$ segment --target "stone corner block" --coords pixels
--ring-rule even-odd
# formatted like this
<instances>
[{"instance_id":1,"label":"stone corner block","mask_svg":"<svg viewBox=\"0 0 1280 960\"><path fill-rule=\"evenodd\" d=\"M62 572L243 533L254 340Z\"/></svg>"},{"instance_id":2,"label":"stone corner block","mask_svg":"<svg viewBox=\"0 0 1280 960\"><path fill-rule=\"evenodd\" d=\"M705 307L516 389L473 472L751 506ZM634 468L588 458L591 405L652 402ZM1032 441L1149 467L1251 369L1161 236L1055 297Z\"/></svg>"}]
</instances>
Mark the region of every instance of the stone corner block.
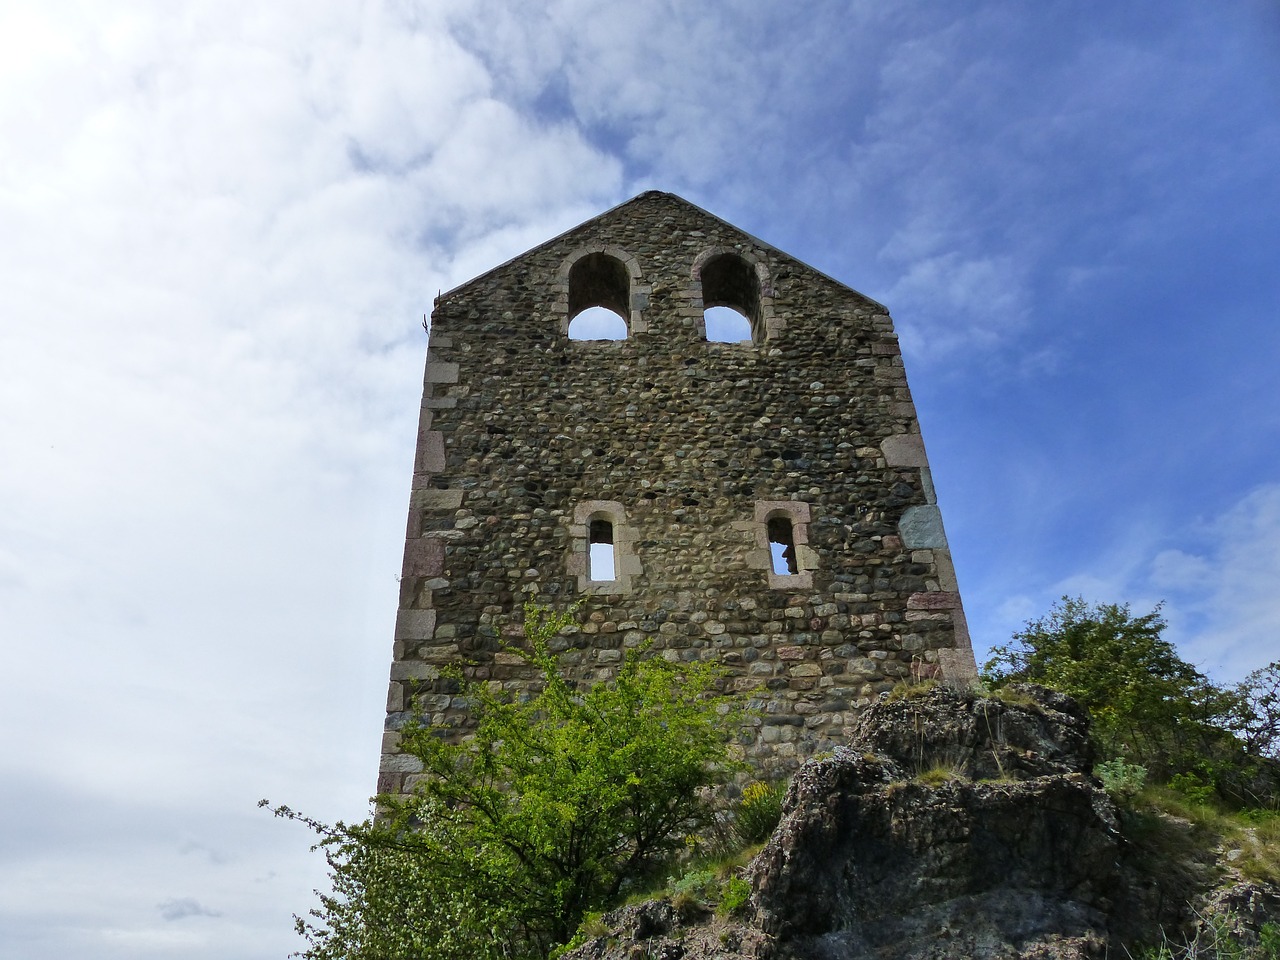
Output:
<instances>
[{"instance_id":1,"label":"stone corner block","mask_svg":"<svg viewBox=\"0 0 1280 960\"><path fill-rule=\"evenodd\" d=\"M464 492L459 489L422 489L411 491L411 505L417 509L440 510L456 510L462 505Z\"/></svg>"},{"instance_id":2,"label":"stone corner block","mask_svg":"<svg viewBox=\"0 0 1280 960\"><path fill-rule=\"evenodd\" d=\"M436 610L409 609L399 611L396 618L395 635L394 640L419 640L432 638L436 624Z\"/></svg>"},{"instance_id":3,"label":"stone corner block","mask_svg":"<svg viewBox=\"0 0 1280 960\"><path fill-rule=\"evenodd\" d=\"M927 467L928 463L922 438L919 434L895 434L885 439L881 444L881 449L887 465L891 467L905 466L914 467Z\"/></svg>"},{"instance_id":4,"label":"stone corner block","mask_svg":"<svg viewBox=\"0 0 1280 960\"><path fill-rule=\"evenodd\" d=\"M415 756L400 753L382 754L380 768L380 773L419 773L423 768L421 760Z\"/></svg>"},{"instance_id":5,"label":"stone corner block","mask_svg":"<svg viewBox=\"0 0 1280 960\"><path fill-rule=\"evenodd\" d=\"M951 681L971 681L977 677L977 670L972 649L943 649L937 651L938 660L944 680Z\"/></svg>"},{"instance_id":6,"label":"stone corner block","mask_svg":"<svg viewBox=\"0 0 1280 960\"><path fill-rule=\"evenodd\" d=\"M910 507L905 510L899 523L899 533L905 546L911 549L930 548L948 548L940 512L936 505L918 505Z\"/></svg>"},{"instance_id":7,"label":"stone corner block","mask_svg":"<svg viewBox=\"0 0 1280 960\"><path fill-rule=\"evenodd\" d=\"M429 360L426 366L424 381L428 383L455 384L459 382L459 364L455 362L445 362Z\"/></svg>"},{"instance_id":8,"label":"stone corner block","mask_svg":"<svg viewBox=\"0 0 1280 960\"><path fill-rule=\"evenodd\" d=\"M443 435L440 431L428 430L420 433L414 469L416 473L440 473L444 471L446 463Z\"/></svg>"}]
</instances>

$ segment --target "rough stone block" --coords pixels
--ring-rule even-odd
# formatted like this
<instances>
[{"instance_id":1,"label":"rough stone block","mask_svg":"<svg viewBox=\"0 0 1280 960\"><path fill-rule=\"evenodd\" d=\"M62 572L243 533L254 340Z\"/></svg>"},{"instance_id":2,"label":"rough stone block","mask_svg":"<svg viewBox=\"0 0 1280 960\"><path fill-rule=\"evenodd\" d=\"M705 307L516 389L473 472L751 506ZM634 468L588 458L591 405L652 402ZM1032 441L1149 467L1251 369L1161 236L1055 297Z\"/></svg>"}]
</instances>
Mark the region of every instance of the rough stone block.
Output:
<instances>
[{"instance_id":1,"label":"rough stone block","mask_svg":"<svg viewBox=\"0 0 1280 960\"><path fill-rule=\"evenodd\" d=\"M880 446L887 466L925 467L928 463L922 439L919 434L895 434L885 439Z\"/></svg>"},{"instance_id":2,"label":"rough stone block","mask_svg":"<svg viewBox=\"0 0 1280 960\"><path fill-rule=\"evenodd\" d=\"M455 362L445 362L428 360L425 373L425 383L438 384L455 384L459 382L459 364Z\"/></svg>"},{"instance_id":3,"label":"rough stone block","mask_svg":"<svg viewBox=\"0 0 1280 960\"><path fill-rule=\"evenodd\" d=\"M396 618L395 639L400 640L417 640L430 639L434 633L437 615L434 609L409 609L399 611Z\"/></svg>"},{"instance_id":4,"label":"rough stone block","mask_svg":"<svg viewBox=\"0 0 1280 960\"><path fill-rule=\"evenodd\" d=\"M955 593L959 592L957 579L949 550L934 550L933 557L939 585L941 590Z\"/></svg>"},{"instance_id":5,"label":"rough stone block","mask_svg":"<svg viewBox=\"0 0 1280 960\"><path fill-rule=\"evenodd\" d=\"M445 541L435 537L422 537L407 540L402 571L402 578L418 577L429 578L440 576L444 571Z\"/></svg>"},{"instance_id":6,"label":"rough stone block","mask_svg":"<svg viewBox=\"0 0 1280 960\"><path fill-rule=\"evenodd\" d=\"M426 430L420 434L414 470L418 473L439 473L444 471L446 463L443 435L440 431Z\"/></svg>"},{"instance_id":7,"label":"rough stone block","mask_svg":"<svg viewBox=\"0 0 1280 960\"><path fill-rule=\"evenodd\" d=\"M461 507L465 493L459 489L424 489L411 492L411 507L423 510L455 510Z\"/></svg>"},{"instance_id":8,"label":"rough stone block","mask_svg":"<svg viewBox=\"0 0 1280 960\"><path fill-rule=\"evenodd\" d=\"M423 769L421 760L412 755L396 753L398 754L384 754L381 759L380 771L384 773L417 773Z\"/></svg>"},{"instance_id":9,"label":"rough stone block","mask_svg":"<svg viewBox=\"0 0 1280 960\"><path fill-rule=\"evenodd\" d=\"M906 508L899 523L899 533L906 547L910 549L931 548L947 548L947 543L943 529L941 515L936 505L918 505Z\"/></svg>"},{"instance_id":10,"label":"rough stone block","mask_svg":"<svg viewBox=\"0 0 1280 960\"><path fill-rule=\"evenodd\" d=\"M393 681L416 681L437 679L440 675L439 668L430 664L414 660L394 662L391 668L391 677Z\"/></svg>"},{"instance_id":11,"label":"rough stone block","mask_svg":"<svg viewBox=\"0 0 1280 960\"><path fill-rule=\"evenodd\" d=\"M933 610L954 609L960 607L960 598L958 594L949 592L923 592L910 595L907 602L908 609L923 610Z\"/></svg>"}]
</instances>

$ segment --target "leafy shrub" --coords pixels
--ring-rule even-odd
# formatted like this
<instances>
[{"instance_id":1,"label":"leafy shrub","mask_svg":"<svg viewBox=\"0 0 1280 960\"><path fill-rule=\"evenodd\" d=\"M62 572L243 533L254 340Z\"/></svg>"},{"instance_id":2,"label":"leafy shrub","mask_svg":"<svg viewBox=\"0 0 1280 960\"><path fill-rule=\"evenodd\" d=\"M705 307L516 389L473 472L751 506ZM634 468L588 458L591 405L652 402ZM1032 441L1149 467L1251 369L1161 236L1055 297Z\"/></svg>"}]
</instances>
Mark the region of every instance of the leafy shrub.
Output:
<instances>
[{"instance_id":1,"label":"leafy shrub","mask_svg":"<svg viewBox=\"0 0 1280 960\"><path fill-rule=\"evenodd\" d=\"M749 846L762 843L770 837L780 821L786 786L783 782L769 783L754 780L745 787L733 810L733 832L743 845Z\"/></svg>"},{"instance_id":2,"label":"leafy shrub","mask_svg":"<svg viewBox=\"0 0 1280 960\"><path fill-rule=\"evenodd\" d=\"M402 730L401 749L421 762L423 770L414 795L380 797L384 813L377 822L329 827L279 807L276 814L304 822L319 834L328 859L334 889L298 928L310 945L303 960L445 960L542 957L573 936L584 916L613 902L626 887L640 885L676 855L687 835L697 833L715 819L707 788L724 783L736 768L727 755L734 707L714 693L719 674L708 664L675 664L631 650L613 680L578 690L562 675L550 643L573 619L532 605L526 608L524 648L509 648L541 673L542 691L523 701L457 675L453 679L470 703L475 735L462 743L448 743L431 727L417 723Z\"/></svg>"},{"instance_id":3,"label":"leafy shrub","mask_svg":"<svg viewBox=\"0 0 1280 960\"><path fill-rule=\"evenodd\" d=\"M715 903L719 884L715 869L697 869L688 871L671 884L670 891L674 897L683 895L695 898L702 904Z\"/></svg>"},{"instance_id":4,"label":"leafy shrub","mask_svg":"<svg viewBox=\"0 0 1280 960\"><path fill-rule=\"evenodd\" d=\"M1192 801L1198 803L1208 803L1213 796L1215 791L1212 785L1203 781L1195 772L1176 773L1168 779L1168 787L1182 794Z\"/></svg>"},{"instance_id":5,"label":"leafy shrub","mask_svg":"<svg viewBox=\"0 0 1280 960\"><path fill-rule=\"evenodd\" d=\"M1220 796L1239 805L1265 799L1259 791L1246 785L1249 760L1245 743L1232 731L1232 724L1253 723L1258 744L1266 742L1270 701L1267 675L1254 678L1252 712L1239 709L1240 694L1216 685L1180 656L1162 634L1166 624L1158 606L1151 613L1136 616L1123 604L1089 604L1080 598L1064 597L1046 617L1028 622L1009 645L995 647L983 670L987 681L999 687L1014 682L1034 682L1060 690L1076 699L1090 713L1093 739L1103 759L1127 758L1146 767L1153 781L1167 782L1171 776L1193 774Z\"/></svg>"},{"instance_id":6,"label":"leafy shrub","mask_svg":"<svg viewBox=\"0 0 1280 960\"><path fill-rule=\"evenodd\" d=\"M748 902L751 892L751 887L746 881L738 877L733 877L726 881L722 887L720 901L717 912L725 916L732 915L739 912Z\"/></svg>"},{"instance_id":7,"label":"leafy shrub","mask_svg":"<svg viewBox=\"0 0 1280 960\"><path fill-rule=\"evenodd\" d=\"M1140 765L1127 763L1120 758L1096 764L1094 772L1101 781L1104 789L1117 803L1127 804L1132 802L1146 785L1147 769Z\"/></svg>"}]
</instances>

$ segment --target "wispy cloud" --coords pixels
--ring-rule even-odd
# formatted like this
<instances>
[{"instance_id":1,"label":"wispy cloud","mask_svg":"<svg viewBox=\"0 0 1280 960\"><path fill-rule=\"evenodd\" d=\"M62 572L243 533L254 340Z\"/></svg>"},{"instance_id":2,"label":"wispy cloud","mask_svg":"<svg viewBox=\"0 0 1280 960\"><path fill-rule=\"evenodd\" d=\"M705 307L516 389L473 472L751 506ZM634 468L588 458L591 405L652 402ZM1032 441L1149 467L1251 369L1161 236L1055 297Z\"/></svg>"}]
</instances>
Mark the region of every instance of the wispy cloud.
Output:
<instances>
[{"instance_id":1,"label":"wispy cloud","mask_svg":"<svg viewBox=\"0 0 1280 960\"><path fill-rule=\"evenodd\" d=\"M1259 486L1229 508L1198 523L1182 546L1162 551L1153 558L1148 576L1151 588L1168 594L1175 637L1192 659L1235 679L1280 657L1280 545L1280 483Z\"/></svg>"},{"instance_id":2,"label":"wispy cloud","mask_svg":"<svg viewBox=\"0 0 1280 960\"><path fill-rule=\"evenodd\" d=\"M0 814L25 828L0 848L0 954L17 957L278 957L293 948L290 916L324 880L305 833L262 818L253 803L264 794L328 818L361 816L374 779L424 342L420 322L434 296L646 187L672 189L890 305L901 329L973 624L1013 628L1068 588L1169 602L1171 628L1196 658L1229 672L1252 665L1275 633L1275 494L1276 458L1274 281L1276 113L1273 59L1241 12L1180 2L1158 25L1119 6L884 3L686 5L650 0L604 8L587 0L312 3L15 2L0 9L0 601L6 657L0 688ZM215 903L222 923L165 922L163 912L206 917Z\"/></svg>"},{"instance_id":3,"label":"wispy cloud","mask_svg":"<svg viewBox=\"0 0 1280 960\"><path fill-rule=\"evenodd\" d=\"M158 909L163 920L170 922L195 917L204 917L217 918L223 915L220 911L212 910L202 905L192 897L171 899L157 905Z\"/></svg>"}]
</instances>

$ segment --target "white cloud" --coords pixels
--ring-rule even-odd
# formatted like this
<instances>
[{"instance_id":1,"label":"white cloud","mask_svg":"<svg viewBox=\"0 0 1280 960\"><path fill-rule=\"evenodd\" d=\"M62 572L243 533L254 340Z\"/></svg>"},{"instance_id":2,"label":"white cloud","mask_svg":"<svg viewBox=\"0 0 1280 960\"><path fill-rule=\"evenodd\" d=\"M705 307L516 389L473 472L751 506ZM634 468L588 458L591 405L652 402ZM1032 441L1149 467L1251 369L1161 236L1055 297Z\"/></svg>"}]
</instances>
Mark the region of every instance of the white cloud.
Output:
<instances>
[{"instance_id":1,"label":"white cloud","mask_svg":"<svg viewBox=\"0 0 1280 960\"><path fill-rule=\"evenodd\" d=\"M1026 572L1020 572L1018 588L1006 593L988 586L967 595L970 602L988 611L975 631L975 641L984 647L1003 642L1029 619L1042 617L1061 596L1080 596L1089 602L1128 603L1135 614L1144 614L1163 604L1162 613L1168 625L1165 637L1175 644L1181 656L1222 682L1234 682L1280 656L1280 484L1265 484L1250 491L1221 513L1179 524L1130 523L1105 554L1063 576L1028 590Z\"/></svg>"},{"instance_id":2,"label":"white cloud","mask_svg":"<svg viewBox=\"0 0 1280 960\"><path fill-rule=\"evenodd\" d=\"M1234 680L1280 657L1280 533L1280 484L1269 484L1256 488L1221 514L1197 525L1186 547L1162 552L1153 561L1149 579L1154 588L1169 592L1173 638L1189 658L1224 678Z\"/></svg>"},{"instance_id":3,"label":"white cloud","mask_svg":"<svg viewBox=\"0 0 1280 960\"><path fill-rule=\"evenodd\" d=\"M954 252L939 255L916 258L887 294L899 314L914 319L901 325L904 344L922 359L948 355L959 349L976 343L992 345L1026 321L1029 310L1025 265L1011 256L988 256L966 259Z\"/></svg>"},{"instance_id":4,"label":"white cloud","mask_svg":"<svg viewBox=\"0 0 1280 960\"><path fill-rule=\"evenodd\" d=\"M16 957L277 957L293 947L288 911L305 909L323 870L304 833L252 807L264 795L323 817L358 817L373 786L423 350L420 320L434 296L648 186L675 190L886 301L925 357L987 356L1012 343L1036 370L1064 356L1041 313L1059 287L1074 293L1127 274L1097 252L1133 249L1189 216L1159 191L1177 192L1173 162L1196 156L1210 181L1268 170L1275 125L1230 137L1231 111L1212 111L1222 147L1164 136L1208 110L1196 87L1222 99L1211 43L1163 111L1147 108L1188 62L1183 46L1032 41L1041 14L870 3L774 7L750 1L701 8L659 0L621 6L561 0L537 7L496 0L252 2L7 2L0 14L0 560L5 668L0 674L0 812L24 834L0 843L0 954ZM1125 546L1079 575L973 594L1015 627L1068 587L1170 596L1171 622L1191 646L1252 668L1276 634L1273 494L1266 488L1212 525L1230 538L1164 528L1114 534ZM974 426L985 476L1005 456L1008 526L1022 576L1050 523L1075 503L1046 446L1004 455ZM164 922L156 905L189 903L223 914ZM997 542L982 557L991 570L1009 569Z\"/></svg>"},{"instance_id":5,"label":"white cloud","mask_svg":"<svg viewBox=\"0 0 1280 960\"><path fill-rule=\"evenodd\" d=\"M288 909L305 910L321 866L306 838L253 806L264 795L326 818L359 818L373 789L424 340L419 324L435 292L490 259L495 243L530 245L618 198L620 166L567 125L523 116L493 97L489 72L427 13L408 23L397 5L138 4L8 8L0 31L31 55L0 60L0 335L0 449L19 470L0 470L0 593L5 611L6 669L0 677L0 779L40 782L56 806L27 791L3 796L4 817L47 841L46 850L0 850L5 956L279 956L293 945ZM74 842L58 826L78 816L111 839ZM287 874L263 903L252 878ZM180 849L218 850L218 857L192 858Z\"/></svg>"}]
</instances>

